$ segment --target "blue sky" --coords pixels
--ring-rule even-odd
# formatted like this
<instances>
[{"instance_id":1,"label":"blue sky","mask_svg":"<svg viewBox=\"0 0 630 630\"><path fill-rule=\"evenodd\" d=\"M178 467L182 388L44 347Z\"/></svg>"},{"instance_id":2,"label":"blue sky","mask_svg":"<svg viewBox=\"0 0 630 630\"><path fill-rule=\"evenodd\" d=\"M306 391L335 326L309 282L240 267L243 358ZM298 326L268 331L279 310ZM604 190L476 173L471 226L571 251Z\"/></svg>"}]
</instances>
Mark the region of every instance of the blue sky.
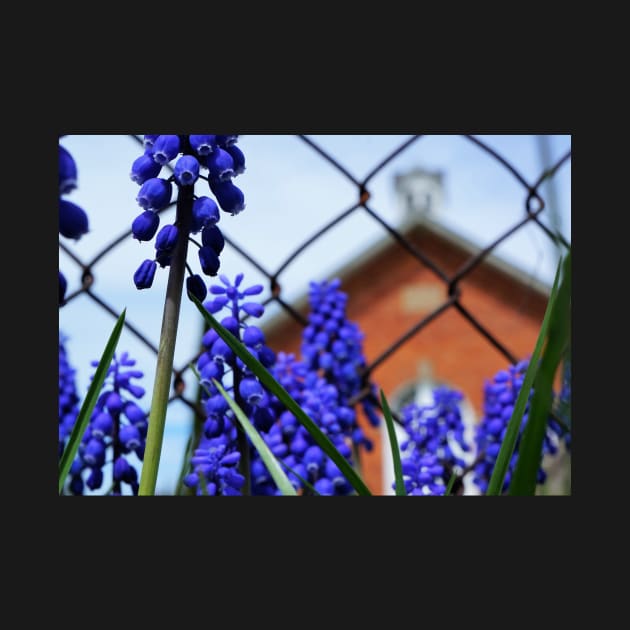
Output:
<instances>
[{"instance_id":1,"label":"blue sky","mask_svg":"<svg viewBox=\"0 0 630 630\"><path fill-rule=\"evenodd\" d=\"M256 258L267 270L274 271L301 242L339 213L356 203L356 188L298 137L282 135L245 135L238 142L247 159L247 170L234 181L245 193L247 208L234 218L222 212L220 226L223 232ZM524 216L525 191L512 174L462 136L439 135L420 138L369 182L370 206L394 227L403 218L394 189L394 176L419 167L445 173L445 200L440 222L483 247ZM72 153L79 168L79 186L67 198L83 207L90 217L90 232L76 243L59 237L85 261L128 228L140 211L135 199L139 187L129 179L130 164L142 153L139 145L127 135L77 135L61 138L61 144ZM142 260L153 256L153 245L128 239L96 266L94 292L117 309L127 308L127 318L157 344L168 269L159 269L152 289L137 292L131 277ZM383 237L385 232L361 209L300 255L280 277L284 298L290 300L305 294L309 280L323 280ZM59 311L59 327L68 337L67 348L71 362L77 367L79 392L85 392L89 383L90 361L99 357L115 321L112 317L83 295ZM361 179L388 154L411 136L381 135L314 135L308 137L333 155L351 173ZM533 277L550 285L557 264L552 244L539 228L531 224L504 242L495 252ZM158 491L171 492L190 423L189 410L179 402L169 409ZM476 136L508 159L532 184L543 170L536 136L518 135ZM180 319L181 331L175 351L176 366L189 359L198 347L201 324L194 306L184 299ZM571 161L559 170L554 180L562 233L570 241L571 227ZM154 355L125 330L118 347L130 351L146 374L144 404L148 409L153 381ZM242 270L248 283L263 283L268 297L266 278L227 246L221 257L221 271L231 277ZM74 262L60 251L59 263L68 280L70 293L80 286L80 274ZM570 150L571 136L549 136L552 163ZM173 209L163 216L161 226L175 218ZM193 250L188 257L195 271L200 270ZM203 182L197 183L197 194L206 194Z\"/></svg>"}]
</instances>

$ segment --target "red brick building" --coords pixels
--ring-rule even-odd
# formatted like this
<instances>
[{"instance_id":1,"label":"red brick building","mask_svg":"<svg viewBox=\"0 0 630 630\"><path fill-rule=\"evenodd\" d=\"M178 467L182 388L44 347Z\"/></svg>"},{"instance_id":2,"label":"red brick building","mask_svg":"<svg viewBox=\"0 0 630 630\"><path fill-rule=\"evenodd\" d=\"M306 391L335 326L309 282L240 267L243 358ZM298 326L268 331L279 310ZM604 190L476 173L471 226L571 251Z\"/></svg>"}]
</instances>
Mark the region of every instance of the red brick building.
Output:
<instances>
[{"instance_id":1,"label":"red brick building","mask_svg":"<svg viewBox=\"0 0 630 630\"><path fill-rule=\"evenodd\" d=\"M347 310L348 317L359 324L365 334L364 351L368 362L372 362L417 323L448 299L446 284L391 237L387 235L381 242L331 276L342 279L341 289L349 295ZM484 381L509 363L504 355L482 335L466 317L453 307L448 307L387 357L373 372L373 382L385 392L394 407L417 381L420 366L428 367L435 381L447 383L464 394L477 419L481 416ZM524 358L533 351L546 306L549 289L521 271L492 256L488 257L460 281L461 304L517 358ZM435 221L425 217L420 222L414 221L399 229L406 239L450 275L480 250L478 245L467 241ZM287 315L281 314L265 326L269 347L299 354L302 327ZM383 494L382 433L363 422L367 434L375 442L375 450L362 461L362 474L373 493ZM308 312L307 295L294 306L304 315Z\"/></svg>"}]
</instances>

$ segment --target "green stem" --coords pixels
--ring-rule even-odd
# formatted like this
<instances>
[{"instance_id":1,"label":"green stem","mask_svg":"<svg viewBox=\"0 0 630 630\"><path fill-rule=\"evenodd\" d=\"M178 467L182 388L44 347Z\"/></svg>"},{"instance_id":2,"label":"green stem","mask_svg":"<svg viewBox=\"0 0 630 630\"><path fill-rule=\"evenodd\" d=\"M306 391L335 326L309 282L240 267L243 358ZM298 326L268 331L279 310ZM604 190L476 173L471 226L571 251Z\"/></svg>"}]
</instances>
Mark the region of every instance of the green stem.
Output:
<instances>
[{"instance_id":1,"label":"green stem","mask_svg":"<svg viewBox=\"0 0 630 630\"><path fill-rule=\"evenodd\" d=\"M185 273L186 258L188 245L188 236L192 219L193 188L189 186L179 187L176 224L180 233L171 262L165 301L150 415L143 465L139 489L139 496L154 495L156 485L172 376L174 354Z\"/></svg>"},{"instance_id":2,"label":"green stem","mask_svg":"<svg viewBox=\"0 0 630 630\"><path fill-rule=\"evenodd\" d=\"M176 488L175 495L180 495L191 496L195 495L194 489L188 487L183 484L183 479L191 469L191 464L190 460L193 452L198 446L200 442L203 430L203 426L205 419L201 412L202 408L202 388L197 378L196 408L193 417L193 423L191 432L182 464ZM210 329L204 319L202 325L199 347L202 348L202 342L204 334Z\"/></svg>"},{"instance_id":3,"label":"green stem","mask_svg":"<svg viewBox=\"0 0 630 630\"><path fill-rule=\"evenodd\" d=\"M190 489L184 485L183 481L190 466L190 460L193 450L193 435L191 434L188 439L184 455L183 462L176 485L175 494L177 496L185 494L191 494Z\"/></svg>"},{"instance_id":4,"label":"green stem","mask_svg":"<svg viewBox=\"0 0 630 630\"><path fill-rule=\"evenodd\" d=\"M249 441L246 433L239 424L235 422L238 431L237 436L238 449L241 454L241 458L239 462L239 467L240 473L244 476L245 480L242 489L242 496L251 496L251 470ZM241 379L237 368L233 369L234 379L234 389L233 393L235 402L239 407L243 408L243 401L238 391L238 387Z\"/></svg>"},{"instance_id":5,"label":"green stem","mask_svg":"<svg viewBox=\"0 0 630 630\"><path fill-rule=\"evenodd\" d=\"M121 494L121 481L116 481L114 478L115 463L121 454L121 446L119 441L120 423L120 418L121 412L117 411L112 414L114 422L112 437L113 451L112 474L112 487L108 493L115 492L119 495ZM118 373L118 364L116 364L116 371L114 377L114 383L117 383ZM118 394L118 387L116 387L116 391Z\"/></svg>"},{"instance_id":6,"label":"green stem","mask_svg":"<svg viewBox=\"0 0 630 630\"><path fill-rule=\"evenodd\" d=\"M242 496L251 496L251 470L249 440L242 426L235 419L235 423L238 432L237 437L238 449L241 454L241 458L239 462L239 470L245 479L242 489ZM236 355L235 354L232 361L233 385L233 395L236 403L242 410L243 404L239 391L239 387L241 380L241 374L239 369ZM232 317L240 323L238 302L235 298L232 305ZM241 342L240 328L237 333L237 337Z\"/></svg>"}]
</instances>

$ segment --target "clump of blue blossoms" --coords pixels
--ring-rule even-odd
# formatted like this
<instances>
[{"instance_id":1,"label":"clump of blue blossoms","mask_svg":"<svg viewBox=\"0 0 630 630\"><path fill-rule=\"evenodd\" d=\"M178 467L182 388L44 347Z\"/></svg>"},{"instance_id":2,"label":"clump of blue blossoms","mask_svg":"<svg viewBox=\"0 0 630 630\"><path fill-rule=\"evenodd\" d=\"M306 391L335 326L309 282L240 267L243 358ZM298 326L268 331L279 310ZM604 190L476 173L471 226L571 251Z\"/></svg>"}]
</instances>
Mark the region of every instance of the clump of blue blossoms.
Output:
<instances>
[{"instance_id":1,"label":"clump of blue blossoms","mask_svg":"<svg viewBox=\"0 0 630 630\"><path fill-rule=\"evenodd\" d=\"M350 494L353 490L336 466L316 444L308 432L274 395L267 391L257 378L229 348L213 329L203 336L204 351L197 363L202 385L202 403L206 416L200 441L191 458L191 471L184 479L184 484L198 495L243 495L245 479L243 468L248 461L252 495L275 495L279 492L257 452L245 438L241 438L231 409L211 381L215 378L235 400L257 429L275 456L284 466L293 485L308 495L300 476L312 485L321 495ZM338 389L317 372L292 355L276 354L266 345L263 331L246 320L263 316L264 307L250 298L262 292L262 285L241 289L243 274L238 274L233 284L225 275L218 276L223 284L210 286L211 299L203 304L213 314L224 314L220 322L270 371L348 460L352 461L351 439L362 441L358 434L354 409L343 404Z\"/></svg>"},{"instance_id":2,"label":"clump of blue blossoms","mask_svg":"<svg viewBox=\"0 0 630 630\"><path fill-rule=\"evenodd\" d=\"M61 458L66 442L72 431L79 412L79 399L76 389L76 371L69 362L65 345L66 339L60 332L59 339L59 371L58 378L59 436L58 458Z\"/></svg>"},{"instance_id":3,"label":"clump of blue blossoms","mask_svg":"<svg viewBox=\"0 0 630 630\"><path fill-rule=\"evenodd\" d=\"M408 471L410 487L419 491L410 494L444 494L444 474L448 479L452 473L462 474L466 465L465 461L457 455L457 451L470 452L472 447L466 442L464 435L465 430L459 406L464 396L459 392L444 386L438 386L433 391L434 404L420 406L416 402L406 406L401 410L401 419L408 438L400 443L400 447L404 457L403 468ZM427 465L435 474L433 479L429 484L426 468ZM438 466L442 470L437 474Z\"/></svg>"},{"instance_id":4,"label":"clump of blue blossoms","mask_svg":"<svg viewBox=\"0 0 630 630\"><path fill-rule=\"evenodd\" d=\"M405 490L408 496L439 496L444 495L446 490L445 481L446 473L444 467L440 462L437 456L429 454L420 454L416 450L409 456L401 461Z\"/></svg>"},{"instance_id":5,"label":"clump of blue blossoms","mask_svg":"<svg viewBox=\"0 0 630 630\"><path fill-rule=\"evenodd\" d=\"M363 389L362 372L366 366L362 344L364 336L358 325L346 316L347 294L340 290L341 282L338 278L327 282L311 282L309 292L310 312L308 316L308 324L303 331L301 353L304 362L308 370L318 372L329 382L337 387L341 402L348 407L350 401ZM371 425L376 427L380 424L375 405L366 398L362 399L362 408ZM369 450L372 448L371 442L364 436L360 427L355 423L353 427L353 441ZM370 385L373 394L375 391L374 386Z\"/></svg>"},{"instance_id":6,"label":"clump of blue blossoms","mask_svg":"<svg viewBox=\"0 0 630 630\"><path fill-rule=\"evenodd\" d=\"M77 188L78 182L78 172L76 163L70 152L59 143L59 164L59 234L69 239L78 240L88 232L89 226L88 216L81 207L64 197ZM59 270L59 306L63 305L65 301L65 295L67 287L67 282L63 273Z\"/></svg>"},{"instance_id":7,"label":"clump of blue blossoms","mask_svg":"<svg viewBox=\"0 0 630 630\"><path fill-rule=\"evenodd\" d=\"M484 383L484 414L481 421L476 428L475 442L480 460L475 466L473 480L483 493L486 491L516 402L530 359L525 359L514 365L510 365L507 370L499 370L490 381ZM504 481L502 493L508 489L517 460L520 442L528 417L529 405L534 389L529 394L519 433ZM553 455L557 452L558 438L558 425L550 417L543 443L542 455ZM540 467L537 474L537 481L540 485L546 481L546 472Z\"/></svg>"},{"instance_id":8,"label":"clump of blue blossoms","mask_svg":"<svg viewBox=\"0 0 630 630\"><path fill-rule=\"evenodd\" d=\"M132 222L133 237L139 241L151 241L155 238L155 255L143 261L134 274L134 283L138 289L151 288L158 265L162 268L170 266L175 247L181 238L188 239L198 247L198 258L202 272L209 276L216 276L220 267L219 256L225 244L223 236L218 226L221 210L231 215L239 214L245 207L244 194L231 180L245 171L245 157L236 144L238 135L176 135L144 135L144 153L132 163L130 176L140 187L136 200L142 211ZM192 195L192 220L189 232L184 234L180 219L160 229L160 212L170 205L175 188L180 195L184 189ZM206 297L204 281L188 267L189 275L187 289L201 301ZM205 181L212 196L194 194L194 186L200 180ZM173 175L160 177L163 167L169 167L172 163ZM190 238L190 234L201 234L201 244Z\"/></svg>"},{"instance_id":9,"label":"clump of blue blossoms","mask_svg":"<svg viewBox=\"0 0 630 630\"><path fill-rule=\"evenodd\" d=\"M338 389L315 371L309 369L306 363L296 359L293 354L278 352L276 363L271 370L273 376L288 392L318 427L332 442L349 463L353 464L352 438L358 439L356 435L356 417L353 409L343 404ZM285 467L289 479L296 489L301 489L302 494L308 494L312 492L302 480L306 481L321 495L327 496L352 494L354 490L336 465L315 442L311 435L298 421L276 398L272 396L272 405L278 420L264 436L272 452ZM279 493L262 461L255 455L251 466L253 495L275 495Z\"/></svg>"},{"instance_id":10,"label":"clump of blue blossoms","mask_svg":"<svg viewBox=\"0 0 630 630\"><path fill-rule=\"evenodd\" d=\"M277 362L271 372L352 466L358 453L352 449L360 447L371 450L372 444L358 424L356 411L351 404L352 399L362 390L362 371L366 365L362 347L363 334L357 324L347 319L346 308L348 296L340 290L341 283L338 278L328 282L311 282L309 286L309 305L308 324L303 331L300 360L292 354L279 353ZM321 495L346 495L355 492L339 469L315 442L306 429L272 396L272 403L278 419L265 438L275 456L286 466L290 481L306 495L312 492L302 479L306 481ZM253 494L279 494L260 459L254 457L252 465ZM372 426L378 426L380 420L375 412L375 407L364 399L363 408Z\"/></svg>"},{"instance_id":11,"label":"clump of blue blossoms","mask_svg":"<svg viewBox=\"0 0 630 630\"><path fill-rule=\"evenodd\" d=\"M275 420L271 406L271 398L257 378L231 350L212 328L203 337L204 352L197 361L197 368L201 376L202 392L202 403L206 416L200 441L191 458L192 472L184 478L184 484L195 491L197 495L241 495L246 478L239 466L249 461L250 445L244 437L240 438L232 410L211 380L216 379L233 398L261 433L268 432ZM219 321L227 329L268 369L275 363L275 353L266 345L263 332L257 326L244 322L249 317L259 318L264 312L264 307L250 298L262 292L263 286L257 285L241 288L244 275L238 273L233 283L222 273L219 277L222 284L210 285L210 294L214 297L204 303L204 307L212 314L226 313Z\"/></svg>"},{"instance_id":12,"label":"clump of blue blossoms","mask_svg":"<svg viewBox=\"0 0 630 630\"><path fill-rule=\"evenodd\" d=\"M131 380L143 378L144 373L134 368L136 361L125 352L118 357L114 357L78 451L78 455L70 469L69 491L73 494L78 495L83 494L86 486L93 491L100 489L104 482L104 467L111 465L110 479L112 484L111 495L123 495L123 488L128 488L131 494L138 495L138 474L133 460L143 461L148 424L148 414L135 402L144 396L145 390ZM93 361L92 365L96 367L99 361Z\"/></svg>"}]
</instances>

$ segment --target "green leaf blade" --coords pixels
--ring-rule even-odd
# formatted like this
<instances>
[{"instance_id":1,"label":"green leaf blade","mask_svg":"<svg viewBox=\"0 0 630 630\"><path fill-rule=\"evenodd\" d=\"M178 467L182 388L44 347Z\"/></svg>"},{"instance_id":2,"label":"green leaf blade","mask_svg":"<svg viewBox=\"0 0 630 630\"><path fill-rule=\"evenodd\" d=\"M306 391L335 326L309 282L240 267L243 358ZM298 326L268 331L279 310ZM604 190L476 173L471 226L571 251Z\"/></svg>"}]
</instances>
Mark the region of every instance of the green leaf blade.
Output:
<instances>
[{"instance_id":1,"label":"green leaf blade","mask_svg":"<svg viewBox=\"0 0 630 630\"><path fill-rule=\"evenodd\" d=\"M497 496L501 494L504 481L520 430L521 423L528 400L539 366L539 360L546 337L550 318L557 294L561 268L559 263L556 273L552 289L535 346L507 428L486 492L486 496Z\"/></svg>"},{"instance_id":2,"label":"green leaf blade","mask_svg":"<svg viewBox=\"0 0 630 630\"><path fill-rule=\"evenodd\" d=\"M570 335L570 290L571 276L569 252L563 263L563 277L550 317L547 343L541 361L530 406L527 424L524 430L519 449L519 455L509 489L509 494L513 496L534 495L536 490L538 472L542 456L542 449L550 412L553 404L553 383L558 366L567 347Z\"/></svg>"},{"instance_id":3,"label":"green leaf blade","mask_svg":"<svg viewBox=\"0 0 630 630\"><path fill-rule=\"evenodd\" d=\"M237 420L250 439L254 447L258 452L263 462L283 496L297 496L297 492L282 469L279 463L259 433L236 402L232 399L222 386L216 379L212 379L215 386L226 401L234 413Z\"/></svg>"},{"instance_id":4,"label":"green leaf blade","mask_svg":"<svg viewBox=\"0 0 630 630\"><path fill-rule=\"evenodd\" d=\"M59 465L58 490L61 495L69 470L74 460L82 438L85 432L110 366L123 328L127 309L124 309L116 322L98 365L63 453Z\"/></svg>"},{"instance_id":5,"label":"green leaf blade","mask_svg":"<svg viewBox=\"0 0 630 630\"><path fill-rule=\"evenodd\" d=\"M296 471L288 465L282 460L278 460L281 465L285 468L299 480L303 485L305 489L307 489L316 496L322 496L314 487L314 486L303 477Z\"/></svg>"},{"instance_id":6,"label":"green leaf blade","mask_svg":"<svg viewBox=\"0 0 630 630\"><path fill-rule=\"evenodd\" d=\"M392 455L395 477L395 490L396 496L407 496L404 482L400 452L393 419L389 405L382 388L380 394L383 412L388 433Z\"/></svg>"},{"instance_id":7,"label":"green leaf blade","mask_svg":"<svg viewBox=\"0 0 630 630\"><path fill-rule=\"evenodd\" d=\"M445 491L445 495L443 496L450 496L452 492L455 483L458 477L457 473L453 471L450 478Z\"/></svg>"}]
</instances>

